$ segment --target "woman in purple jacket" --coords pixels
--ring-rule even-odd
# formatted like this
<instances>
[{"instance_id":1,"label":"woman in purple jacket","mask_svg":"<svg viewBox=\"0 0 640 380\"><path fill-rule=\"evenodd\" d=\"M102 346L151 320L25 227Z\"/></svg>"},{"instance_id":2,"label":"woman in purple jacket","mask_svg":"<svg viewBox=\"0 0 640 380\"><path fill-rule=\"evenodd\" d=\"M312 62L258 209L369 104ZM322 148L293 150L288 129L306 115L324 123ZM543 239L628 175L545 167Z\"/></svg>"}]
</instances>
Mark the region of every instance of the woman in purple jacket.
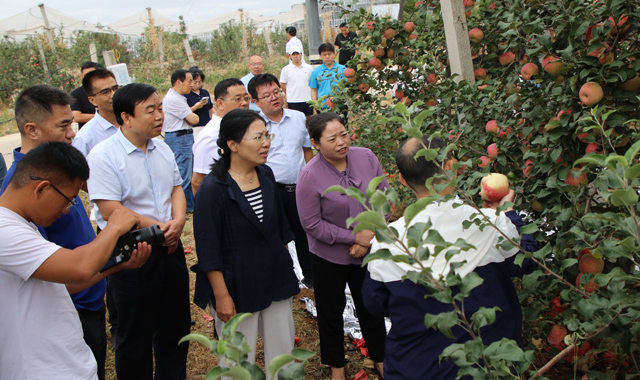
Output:
<instances>
[{"instance_id":1,"label":"woman in purple jacket","mask_svg":"<svg viewBox=\"0 0 640 380\"><path fill-rule=\"evenodd\" d=\"M369 182L375 177L383 175L383 171L375 155L369 149L356 147L350 148L350 138L340 116L335 113L322 113L307 120L307 128L313 145L320 152L300 171L296 193L297 204L301 223L308 237L314 280L315 299L317 308L322 363L332 367L332 380L346 380L344 368L345 364L343 322L342 314L346 304L345 285L349 284L362 332L371 357L377 369L381 374L386 333L383 319L374 317L367 311L363 304L361 291L366 271L361 265L362 259L369 251L374 234L369 231L360 231L354 234L352 228L346 228L346 218L357 216L364 209L358 201L342 193L332 192L322 195L325 190L334 185L359 188L365 194ZM379 187L383 189L389 187L385 178Z\"/></svg>"}]
</instances>

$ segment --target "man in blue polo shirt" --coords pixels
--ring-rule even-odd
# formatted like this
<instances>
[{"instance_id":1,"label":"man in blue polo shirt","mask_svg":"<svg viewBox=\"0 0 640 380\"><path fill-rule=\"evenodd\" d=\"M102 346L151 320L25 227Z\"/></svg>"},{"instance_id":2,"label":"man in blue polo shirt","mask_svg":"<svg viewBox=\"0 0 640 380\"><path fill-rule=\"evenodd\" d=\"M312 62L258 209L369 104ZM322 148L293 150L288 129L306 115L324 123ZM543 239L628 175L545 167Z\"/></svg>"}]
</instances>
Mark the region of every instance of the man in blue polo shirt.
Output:
<instances>
[{"instance_id":1,"label":"man in blue polo shirt","mask_svg":"<svg viewBox=\"0 0 640 380\"><path fill-rule=\"evenodd\" d=\"M345 79L344 74L346 67L335 62L335 49L333 45L328 43L322 43L318 50L323 62L323 64L315 68L312 72L309 82L309 86L311 89L311 100L316 101L324 96L328 97L332 95L333 93L332 87L338 84L340 80ZM322 103L324 108L328 108L326 104L326 97Z\"/></svg>"},{"instance_id":2,"label":"man in blue polo shirt","mask_svg":"<svg viewBox=\"0 0 640 380\"><path fill-rule=\"evenodd\" d=\"M28 152L42 143L56 141L70 144L75 134L71 127L73 116L70 105L75 100L65 92L47 85L37 85L24 89L17 98L15 109L16 120L21 138L21 147L14 149L14 161L2 183L1 192L5 191L15 170L17 163ZM104 301L106 283L104 278L92 286L83 290L75 285L67 285L82 325L85 341L92 351L98 364L98 378L103 380L106 355L106 327ZM96 236L80 197L76 195L73 207L48 227L38 227L42 236L64 248L71 249L90 243Z\"/></svg>"}]
</instances>

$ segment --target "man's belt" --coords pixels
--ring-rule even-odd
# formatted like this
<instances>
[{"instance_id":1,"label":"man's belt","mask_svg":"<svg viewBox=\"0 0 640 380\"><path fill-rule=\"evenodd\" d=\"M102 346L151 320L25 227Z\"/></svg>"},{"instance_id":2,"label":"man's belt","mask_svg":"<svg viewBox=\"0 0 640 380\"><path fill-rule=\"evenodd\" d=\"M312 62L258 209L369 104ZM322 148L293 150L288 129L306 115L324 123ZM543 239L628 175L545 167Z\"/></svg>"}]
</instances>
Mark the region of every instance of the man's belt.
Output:
<instances>
[{"instance_id":1,"label":"man's belt","mask_svg":"<svg viewBox=\"0 0 640 380\"><path fill-rule=\"evenodd\" d=\"M286 191L287 192L295 192L296 188L296 184L285 184L277 183L278 187Z\"/></svg>"},{"instance_id":2,"label":"man's belt","mask_svg":"<svg viewBox=\"0 0 640 380\"><path fill-rule=\"evenodd\" d=\"M193 134L193 129L182 129L184 130L174 131L170 131L165 133L175 133L176 136L180 136L189 134Z\"/></svg>"}]
</instances>

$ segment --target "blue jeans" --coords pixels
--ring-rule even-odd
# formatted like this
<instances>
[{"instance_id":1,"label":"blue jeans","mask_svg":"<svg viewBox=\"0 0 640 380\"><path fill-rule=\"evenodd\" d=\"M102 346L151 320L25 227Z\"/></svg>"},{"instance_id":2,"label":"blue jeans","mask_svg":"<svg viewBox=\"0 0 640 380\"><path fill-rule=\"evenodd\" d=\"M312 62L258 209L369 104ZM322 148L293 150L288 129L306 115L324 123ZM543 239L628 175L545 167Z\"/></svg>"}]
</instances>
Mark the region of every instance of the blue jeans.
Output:
<instances>
[{"instance_id":1,"label":"blue jeans","mask_svg":"<svg viewBox=\"0 0 640 380\"><path fill-rule=\"evenodd\" d=\"M182 186L186 199L186 203L187 211L193 211L194 205L194 197L191 185L191 181L193 166L193 153L192 148L194 141L193 134L188 134L177 136L175 132L167 132L164 140L174 153L175 159L181 176L183 180Z\"/></svg>"}]
</instances>

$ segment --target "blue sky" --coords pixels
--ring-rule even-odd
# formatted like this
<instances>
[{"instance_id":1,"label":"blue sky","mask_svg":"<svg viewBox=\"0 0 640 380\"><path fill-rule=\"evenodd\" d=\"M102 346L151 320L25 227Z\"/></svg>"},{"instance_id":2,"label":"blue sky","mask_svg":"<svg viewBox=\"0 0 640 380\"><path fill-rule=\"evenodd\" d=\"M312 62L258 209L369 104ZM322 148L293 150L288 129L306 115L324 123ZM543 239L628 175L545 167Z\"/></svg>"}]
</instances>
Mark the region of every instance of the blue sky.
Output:
<instances>
[{"instance_id":1,"label":"blue sky","mask_svg":"<svg viewBox=\"0 0 640 380\"><path fill-rule=\"evenodd\" d=\"M258 15L271 16L289 10L292 5L304 3L304 0L245 0L225 1L215 0L211 1L195 0L148 0L144 1L136 0L79 1L75 0L28 0L24 1L6 0L0 0L0 8L2 12L0 20L22 12L41 3L72 16L95 24L99 22L104 25L117 21L136 13L150 6L170 19L177 21L179 15L183 15L187 24L204 20L222 14L234 11L240 8Z\"/></svg>"}]
</instances>

